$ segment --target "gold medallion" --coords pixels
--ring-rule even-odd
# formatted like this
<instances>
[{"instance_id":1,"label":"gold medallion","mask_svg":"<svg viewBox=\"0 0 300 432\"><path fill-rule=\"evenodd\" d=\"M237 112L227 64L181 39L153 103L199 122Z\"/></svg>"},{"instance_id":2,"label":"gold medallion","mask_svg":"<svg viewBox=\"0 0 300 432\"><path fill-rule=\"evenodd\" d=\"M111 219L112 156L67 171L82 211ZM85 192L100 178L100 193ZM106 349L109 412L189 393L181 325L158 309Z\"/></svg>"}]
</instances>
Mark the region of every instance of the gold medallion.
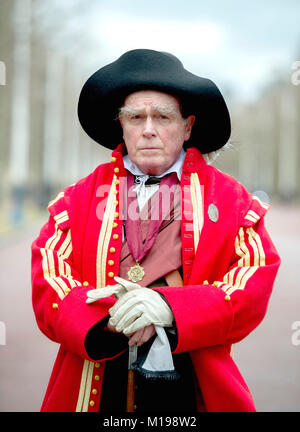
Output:
<instances>
[{"instance_id":1,"label":"gold medallion","mask_svg":"<svg viewBox=\"0 0 300 432\"><path fill-rule=\"evenodd\" d=\"M139 263L135 263L137 264L133 266L129 269L128 274L128 279L134 282L138 282L142 280L144 275L145 275L144 268L139 265Z\"/></svg>"}]
</instances>

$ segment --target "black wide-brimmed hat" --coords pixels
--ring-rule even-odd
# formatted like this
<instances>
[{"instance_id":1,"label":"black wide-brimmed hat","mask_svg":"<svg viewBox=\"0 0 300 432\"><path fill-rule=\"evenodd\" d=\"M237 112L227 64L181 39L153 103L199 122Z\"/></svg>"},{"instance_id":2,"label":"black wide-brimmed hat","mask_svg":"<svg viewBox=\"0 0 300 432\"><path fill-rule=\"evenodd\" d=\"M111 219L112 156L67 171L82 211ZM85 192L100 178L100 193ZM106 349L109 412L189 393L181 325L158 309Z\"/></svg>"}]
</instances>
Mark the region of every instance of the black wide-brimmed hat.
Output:
<instances>
[{"instance_id":1,"label":"black wide-brimmed hat","mask_svg":"<svg viewBox=\"0 0 300 432\"><path fill-rule=\"evenodd\" d=\"M125 53L117 60L103 67L93 74L86 82L83 87L79 98L78 111L79 120L84 130L90 137L103 146L110 149L115 149L118 144L123 141L122 127L117 119L119 110L123 103L126 96L134 92L147 89L161 91L179 97L184 112L195 115L196 117L191 136L185 147L195 146L203 153L208 153L216 150L225 145L229 138L231 130L229 113L223 97L216 85L210 80L193 74L186 70L178 58L168 53L145 49L136 49Z\"/></svg>"}]
</instances>

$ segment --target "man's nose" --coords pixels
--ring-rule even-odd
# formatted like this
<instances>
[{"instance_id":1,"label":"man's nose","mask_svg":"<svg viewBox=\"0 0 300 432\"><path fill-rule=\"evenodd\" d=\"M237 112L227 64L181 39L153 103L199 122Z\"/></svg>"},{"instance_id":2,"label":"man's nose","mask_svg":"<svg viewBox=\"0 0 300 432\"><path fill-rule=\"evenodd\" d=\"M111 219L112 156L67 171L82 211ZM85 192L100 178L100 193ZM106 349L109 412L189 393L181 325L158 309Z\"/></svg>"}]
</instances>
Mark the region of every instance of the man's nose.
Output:
<instances>
[{"instance_id":1,"label":"man's nose","mask_svg":"<svg viewBox=\"0 0 300 432\"><path fill-rule=\"evenodd\" d=\"M148 117L147 117L144 124L143 135L143 136L147 138L152 138L150 137L156 136L156 130L153 121L153 120L150 116Z\"/></svg>"}]
</instances>

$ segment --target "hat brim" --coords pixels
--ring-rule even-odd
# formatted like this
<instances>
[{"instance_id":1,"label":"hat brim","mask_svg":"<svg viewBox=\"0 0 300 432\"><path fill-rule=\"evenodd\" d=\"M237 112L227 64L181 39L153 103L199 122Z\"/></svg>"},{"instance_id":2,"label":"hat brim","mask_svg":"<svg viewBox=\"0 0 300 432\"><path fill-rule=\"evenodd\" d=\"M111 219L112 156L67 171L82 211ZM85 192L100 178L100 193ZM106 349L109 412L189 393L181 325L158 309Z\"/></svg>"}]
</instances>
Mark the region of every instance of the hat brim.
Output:
<instances>
[{"instance_id":1,"label":"hat brim","mask_svg":"<svg viewBox=\"0 0 300 432\"><path fill-rule=\"evenodd\" d=\"M123 103L126 96L140 90L150 89L164 92L178 97L185 108L196 117L191 136L185 147L195 146L203 153L207 153L217 150L225 145L231 134L230 116L222 94L214 83L209 79L197 76L186 70L177 58L168 54L150 50L134 50L124 54L114 62L100 69L89 78L82 88L78 105L78 115L80 123L87 134L98 143L109 149L115 149L118 144L123 141L123 135L120 123L117 119L119 110Z\"/></svg>"}]
</instances>

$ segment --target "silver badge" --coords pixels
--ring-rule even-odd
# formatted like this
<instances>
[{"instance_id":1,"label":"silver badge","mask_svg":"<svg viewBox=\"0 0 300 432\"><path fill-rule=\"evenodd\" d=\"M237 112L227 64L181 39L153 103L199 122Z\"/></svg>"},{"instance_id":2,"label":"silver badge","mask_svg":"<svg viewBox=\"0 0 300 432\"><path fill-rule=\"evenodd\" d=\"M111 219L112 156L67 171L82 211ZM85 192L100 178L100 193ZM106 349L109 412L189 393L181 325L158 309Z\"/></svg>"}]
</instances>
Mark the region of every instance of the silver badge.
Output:
<instances>
[{"instance_id":1,"label":"silver badge","mask_svg":"<svg viewBox=\"0 0 300 432\"><path fill-rule=\"evenodd\" d=\"M208 215L210 220L214 222L218 222L217 221L219 217L219 213L218 209L215 204L210 204L208 208Z\"/></svg>"},{"instance_id":2,"label":"silver badge","mask_svg":"<svg viewBox=\"0 0 300 432\"><path fill-rule=\"evenodd\" d=\"M132 266L129 270L127 274L128 274L129 281L130 280L134 282L138 282L142 280L145 274L144 269L142 266L141 267L137 261L136 265Z\"/></svg>"}]
</instances>

